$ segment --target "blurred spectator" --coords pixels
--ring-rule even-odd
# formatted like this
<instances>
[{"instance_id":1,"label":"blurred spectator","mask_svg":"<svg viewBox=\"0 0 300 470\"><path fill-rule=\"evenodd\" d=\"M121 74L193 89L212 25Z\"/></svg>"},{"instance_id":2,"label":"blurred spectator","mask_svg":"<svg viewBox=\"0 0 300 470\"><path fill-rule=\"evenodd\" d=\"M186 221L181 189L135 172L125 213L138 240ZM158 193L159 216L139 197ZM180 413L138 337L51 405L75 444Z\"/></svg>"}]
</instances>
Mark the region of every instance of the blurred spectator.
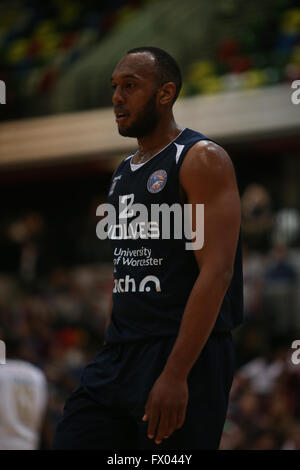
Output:
<instances>
[{"instance_id":1,"label":"blurred spectator","mask_svg":"<svg viewBox=\"0 0 300 470\"><path fill-rule=\"evenodd\" d=\"M35 279L38 273L38 268L41 262L41 258L45 249L44 240L45 222L41 214L34 212L30 212L23 217L12 222L7 229L7 237L11 243L15 243L15 250L18 251L18 268L17 270L21 279L26 283L29 283Z\"/></svg>"},{"instance_id":2,"label":"blurred spectator","mask_svg":"<svg viewBox=\"0 0 300 470\"><path fill-rule=\"evenodd\" d=\"M249 362L240 369L238 373L241 379L250 383L252 388L254 392L261 395L265 395L269 393L273 390L274 384L280 375L284 367L283 361L277 360L272 361L265 357L258 357Z\"/></svg>"},{"instance_id":3,"label":"blurred spectator","mask_svg":"<svg viewBox=\"0 0 300 470\"><path fill-rule=\"evenodd\" d=\"M247 447L247 450L274 450L278 449L279 437L278 438L276 431L275 433L273 429L260 429L255 431L255 432L251 437L251 438Z\"/></svg>"},{"instance_id":4,"label":"blurred spectator","mask_svg":"<svg viewBox=\"0 0 300 470\"><path fill-rule=\"evenodd\" d=\"M5 339L7 360L5 364L0 366L0 392L1 396L0 405L0 450L35 450L39 448L40 433L47 405L47 385L44 373L38 368L22 358L21 351L23 345L20 338L12 335L6 334Z\"/></svg>"},{"instance_id":5,"label":"blurred spectator","mask_svg":"<svg viewBox=\"0 0 300 470\"><path fill-rule=\"evenodd\" d=\"M281 450L300 450L300 421L296 422L295 421L288 432L287 431L286 439L281 447Z\"/></svg>"},{"instance_id":6,"label":"blurred spectator","mask_svg":"<svg viewBox=\"0 0 300 470\"><path fill-rule=\"evenodd\" d=\"M297 275L295 270L289 259L287 246L281 245L275 245L271 251L266 266L265 273L264 300L263 298L264 310L264 321L266 326L272 334L286 334L295 330L296 320L296 293L297 283L296 285Z\"/></svg>"},{"instance_id":7,"label":"blurred spectator","mask_svg":"<svg viewBox=\"0 0 300 470\"><path fill-rule=\"evenodd\" d=\"M246 243L251 250L256 250L265 253L270 246L270 232L273 222L270 196L266 188L258 184L250 184L245 190L241 198L242 220L242 226L243 236Z\"/></svg>"},{"instance_id":8,"label":"blurred spectator","mask_svg":"<svg viewBox=\"0 0 300 470\"><path fill-rule=\"evenodd\" d=\"M291 246L296 243L300 241L300 213L298 209L292 208L285 208L278 211L275 216L274 224L272 232L272 239L274 245L280 245Z\"/></svg>"},{"instance_id":9,"label":"blurred spectator","mask_svg":"<svg viewBox=\"0 0 300 470\"><path fill-rule=\"evenodd\" d=\"M265 259L260 253L254 252L250 252L248 247L245 242L243 245L243 268L244 290L244 313L245 317L253 317L258 318L262 313L262 302L264 290L264 267Z\"/></svg>"}]
</instances>

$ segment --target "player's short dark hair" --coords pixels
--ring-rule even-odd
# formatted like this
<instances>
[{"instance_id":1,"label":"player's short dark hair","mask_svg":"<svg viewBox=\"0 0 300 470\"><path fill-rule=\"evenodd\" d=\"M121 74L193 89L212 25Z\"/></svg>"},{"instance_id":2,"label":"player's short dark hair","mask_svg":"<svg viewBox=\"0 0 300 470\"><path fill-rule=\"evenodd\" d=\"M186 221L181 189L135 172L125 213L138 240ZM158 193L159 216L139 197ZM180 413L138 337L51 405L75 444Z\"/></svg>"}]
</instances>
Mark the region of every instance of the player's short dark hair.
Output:
<instances>
[{"instance_id":1,"label":"player's short dark hair","mask_svg":"<svg viewBox=\"0 0 300 470\"><path fill-rule=\"evenodd\" d=\"M155 58L158 70L159 80L160 85L167 82L171 82L175 83L176 87L176 92L174 97L173 104L175 102L178 96L182 86L182 78L180 69L177 63L173 57L168 53L162 49L157 47L147 46L143 46L131 49L126 53L129 54L147 52L151 53Z\"/></svg>"}]
</instances>

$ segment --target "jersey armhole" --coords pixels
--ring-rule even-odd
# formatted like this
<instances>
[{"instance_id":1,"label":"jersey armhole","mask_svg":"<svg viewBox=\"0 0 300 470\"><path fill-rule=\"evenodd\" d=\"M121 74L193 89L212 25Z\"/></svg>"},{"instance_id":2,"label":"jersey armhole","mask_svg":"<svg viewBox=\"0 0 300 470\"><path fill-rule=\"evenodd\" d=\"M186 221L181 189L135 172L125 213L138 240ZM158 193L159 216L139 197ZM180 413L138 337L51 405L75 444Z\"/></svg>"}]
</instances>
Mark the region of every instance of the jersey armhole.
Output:
<instances>
[{"instance_id":1,"label":"jersey armhole","mask_svg":"<svg viewBox=\"0 0 300 470\"><path fill-rule=\"evenodd\" d=\"M217 142L216 142L211 139L204 136L202 137L204 138L198 138L193 141L184 147L180 156L178 160L176 166L179 174L179 171L185 157L190 149L198 142L205 140L216 143L218 146Z\"/></svg>"}]
</instances>

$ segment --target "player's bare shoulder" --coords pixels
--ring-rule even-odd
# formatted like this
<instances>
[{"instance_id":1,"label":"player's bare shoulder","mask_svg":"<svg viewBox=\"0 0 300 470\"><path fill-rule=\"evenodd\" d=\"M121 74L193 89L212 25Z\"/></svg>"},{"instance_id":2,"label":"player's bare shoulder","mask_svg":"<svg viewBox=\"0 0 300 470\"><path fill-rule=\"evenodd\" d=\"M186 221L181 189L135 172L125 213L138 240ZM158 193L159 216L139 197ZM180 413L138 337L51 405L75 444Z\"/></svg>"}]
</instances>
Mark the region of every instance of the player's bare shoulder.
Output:
<instances>
[{"instance_id":1,"label":"player's bare shoulder","mask_svg":"<svg viewBox=\"0 0 300 470\"><path fill-rule=\"evenodd\" d=\"M210 171L215 172L233 169L232 162L228 154L223 147L216 143L209 140L201 140L192 146L189 150L182 164L181 169L181 173L198 171L200 170L201 172Z\"/></svg>"},{"instance_id":2,"label":"player's bare shoulder","mask_svg":"<svg viewBox=\"0 0 300 470\"><path fill-rule=\"evenodd\" d=\"M231 159L225 149L216 143L208 140L202 140L193 145L187 153L181 166L179 176L181 185L184 187L196 184L215 186L222 184L227 180L235 181L235 173Z\"/></svg>"}]
</instances>

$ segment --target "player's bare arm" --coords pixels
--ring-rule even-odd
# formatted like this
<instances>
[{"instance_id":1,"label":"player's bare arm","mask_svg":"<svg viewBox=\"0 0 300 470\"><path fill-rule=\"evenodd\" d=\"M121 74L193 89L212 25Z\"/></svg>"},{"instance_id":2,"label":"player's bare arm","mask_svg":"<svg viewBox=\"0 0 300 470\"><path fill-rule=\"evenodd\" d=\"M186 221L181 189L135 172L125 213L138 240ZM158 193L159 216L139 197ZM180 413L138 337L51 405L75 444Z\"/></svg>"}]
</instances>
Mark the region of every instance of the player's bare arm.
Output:
<instances>
[{"instance_id":1,"label":"player's bare arm","mask_svg":"<svg viewBox=\"0 0 300 470\"><path fill-rule=\"evenodd\" d=\"M184 312L178 336L162 373L154 384L146 404L144 420L148 420L148 434L150 438L155 437L155 442L160 443L164 438L169 436L183 424L188 400L188 388L187 381L189 373L200 354L213 328L225 294L231 280L240 226L240 201L232 162L223 148L213 142L201 141L194 145L187 154L180 170L180 184L186 196L186 202L192 204L194 209L196 204L204 204L204 245L201 250L194 251L199 269L199 275L189 296Z\"/></svg>"}]
</instances>

